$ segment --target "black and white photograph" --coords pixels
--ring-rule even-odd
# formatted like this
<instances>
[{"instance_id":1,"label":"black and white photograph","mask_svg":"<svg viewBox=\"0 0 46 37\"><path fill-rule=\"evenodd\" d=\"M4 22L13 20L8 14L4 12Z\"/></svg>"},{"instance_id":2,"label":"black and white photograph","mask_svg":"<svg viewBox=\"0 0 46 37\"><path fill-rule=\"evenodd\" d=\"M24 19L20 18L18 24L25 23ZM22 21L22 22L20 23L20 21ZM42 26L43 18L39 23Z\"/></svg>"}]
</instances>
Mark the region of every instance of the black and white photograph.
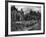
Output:
<instances>
[{"instance_id":1,"label":"black and white photograph","mask_svg":"<svg viewBox=\"0 0 46 37\"><path fill-rule=\"evenodd\" d=\"M16 5L12 5L11 8L11 31L27 31L36 30L40 30L41 28L41 7L39 6L35 6L37 7L33 6L28 6L18 5L14 6Z\"/></svg>"},{"instance_id":2,"label":"black and white photograph","mask_svg":"<svg viewBox=\"0 0 46 37\"><path fill-rule=\"evenodd\" d=\"M39 4L27 3L19 3L13 2L15 3L11 2L8 2L8 35L12 35L15 34L13 35L20 34L26 34L39 33L43 33L44 29L43 27L44 25L44 16L43 18L44 14L44 9L43 11L44 7L43 4Z\"/></svg>"}]
</instances>

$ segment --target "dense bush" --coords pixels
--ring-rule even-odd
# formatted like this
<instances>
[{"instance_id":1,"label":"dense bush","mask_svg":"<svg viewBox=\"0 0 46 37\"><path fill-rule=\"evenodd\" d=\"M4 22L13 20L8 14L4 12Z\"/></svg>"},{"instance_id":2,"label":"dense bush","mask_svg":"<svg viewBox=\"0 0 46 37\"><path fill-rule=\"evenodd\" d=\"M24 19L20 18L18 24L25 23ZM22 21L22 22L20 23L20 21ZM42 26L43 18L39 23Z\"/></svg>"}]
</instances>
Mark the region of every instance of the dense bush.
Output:
<instances>
[{"instance_id":1,"label":"dense bush","mask_svg":"<svg viewBox=\"0 0 46 37\"><path fill-rule=\"evenodd\" d=\"M22 8L21 11L18 11L14 6L11 8L11 11L14 11L14 12L12 12L12 15L14 17L13 19L16 18L17 21L21 21L19 20L21 18L21 19L24 18L25 21L28 21L33 19L33 20L38 20L41 19L41 13L39 11L36 12L36 11L30 10L30 12L24 15L24 12ZM18 15L15 15L17 13ZM17 16L15 17L15 16ZM23 16L21 17L21 16ZM18 13L19 13L19 14ZM14 15L14 16L13 15Z\"/></svg>"}]
</instances>

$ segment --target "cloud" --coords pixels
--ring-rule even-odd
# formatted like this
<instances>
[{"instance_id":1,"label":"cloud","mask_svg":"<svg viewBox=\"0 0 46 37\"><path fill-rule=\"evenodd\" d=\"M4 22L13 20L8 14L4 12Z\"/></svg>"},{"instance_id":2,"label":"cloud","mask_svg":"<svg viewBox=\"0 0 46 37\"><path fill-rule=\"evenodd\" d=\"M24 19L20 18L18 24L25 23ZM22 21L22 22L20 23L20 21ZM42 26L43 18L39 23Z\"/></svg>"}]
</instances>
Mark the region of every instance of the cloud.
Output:
<instances>
[{"instance_id":1,"label":"cloud","mask_svg":"<svg viewBox=\"0 0 46 37\"><path fill-rule=\"evenodd\" d=\"M24 12L28 13L30 10L31 8L32 10L37 12L37 11L41 12L41 7L39 6L29 6L19 5L14 6L19 10L21 10L21 8L22 8Z\"/></svg>"}]
</instances>

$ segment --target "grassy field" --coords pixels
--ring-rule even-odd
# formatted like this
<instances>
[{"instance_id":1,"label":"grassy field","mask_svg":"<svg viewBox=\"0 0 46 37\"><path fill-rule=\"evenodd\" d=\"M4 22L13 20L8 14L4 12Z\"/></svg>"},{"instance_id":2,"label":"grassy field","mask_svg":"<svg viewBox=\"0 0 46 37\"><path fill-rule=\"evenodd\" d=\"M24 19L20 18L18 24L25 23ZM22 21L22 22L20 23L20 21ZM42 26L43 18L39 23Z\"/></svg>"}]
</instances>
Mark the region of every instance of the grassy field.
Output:
<instances>
[{"instance_id":1,"label":"grassy field","mask_svg":"<svg viewBox=\"0 0 46 37\"><path fill-rule=\"evenodd\" d=\"M30 30L28 31L33 30L40 30L41 29L41 25L40 21L34 20L30 20L32 21L21 21L13 22L13 25L10 26L12 26L11 29L13 31L27 31Z\"/></svg>"}]
</instances>

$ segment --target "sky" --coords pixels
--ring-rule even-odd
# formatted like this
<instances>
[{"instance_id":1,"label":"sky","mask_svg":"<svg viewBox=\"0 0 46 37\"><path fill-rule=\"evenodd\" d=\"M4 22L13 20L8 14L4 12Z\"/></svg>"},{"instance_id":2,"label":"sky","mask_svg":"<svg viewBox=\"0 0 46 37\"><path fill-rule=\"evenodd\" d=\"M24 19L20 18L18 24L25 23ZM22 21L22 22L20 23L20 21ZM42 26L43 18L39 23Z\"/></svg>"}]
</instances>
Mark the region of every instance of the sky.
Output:
<instances>
[{"instance_id":1,"label":"sky","mask_svg":"<svg viewBox=\"0 0 46 37\"><path fill-rule=\"evenodd\" d=\"M28 13L32 8L32 10L37 12L37 11L41 12L41 7L39 6L29 6L19 5L15 5L15 6L20 12L21 8L22 8L25 14L26 13Z\"/></svg>"}]
</instances>

